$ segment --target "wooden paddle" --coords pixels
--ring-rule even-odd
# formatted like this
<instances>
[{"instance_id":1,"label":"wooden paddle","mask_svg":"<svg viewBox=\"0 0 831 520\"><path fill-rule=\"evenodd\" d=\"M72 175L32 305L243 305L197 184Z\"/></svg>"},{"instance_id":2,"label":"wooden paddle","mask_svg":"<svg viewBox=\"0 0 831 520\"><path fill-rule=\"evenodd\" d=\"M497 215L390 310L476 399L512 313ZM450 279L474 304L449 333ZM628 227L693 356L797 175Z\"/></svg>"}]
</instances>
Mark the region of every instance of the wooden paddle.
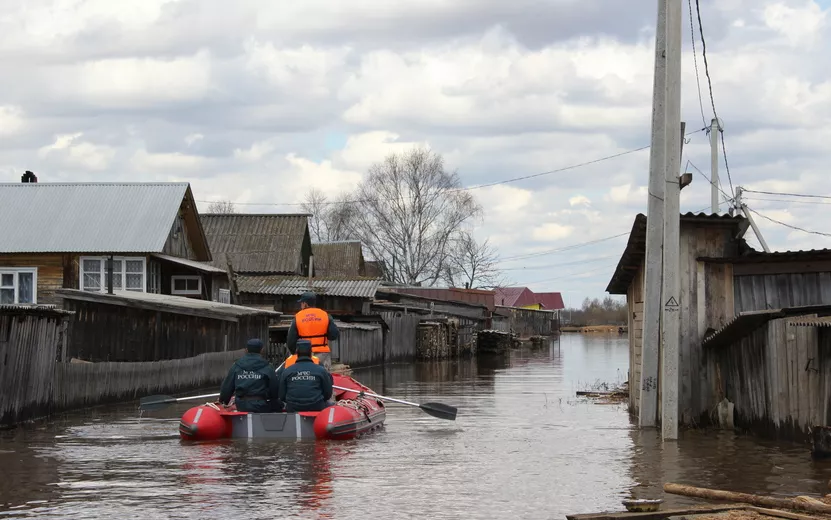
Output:
<instances>
[{"instance_id":1,"label":"wooden paddle","mask_svg":"<svg viewBox=\"0 0 831 520\"><path fill-rule=\"evenodd\" d=\"M420 408L426 413L437 418L449 420L455 420L457 413L457 408L441 403L429 403L420 404L370 393L348 388L333 385L333 388L355 393L362 393L368 396Z\"/></svg>"},{"instance_id":2,"label":"wooden paddle","mask_svg":"<svg viewBox=\"0 0 831 520\"><path fill-rule=\"evenodd\" d=\"M176 398L171 396L163 395L157 395L144 397L140 399L140 404L139 409L146 411L155 411L163 409L173 403L181 401L199 399L203 398L218 397L220 393L214 393L188 397ZM284 365L285 361L279 365L275 372Z\"/></svg>"}]
</instances>

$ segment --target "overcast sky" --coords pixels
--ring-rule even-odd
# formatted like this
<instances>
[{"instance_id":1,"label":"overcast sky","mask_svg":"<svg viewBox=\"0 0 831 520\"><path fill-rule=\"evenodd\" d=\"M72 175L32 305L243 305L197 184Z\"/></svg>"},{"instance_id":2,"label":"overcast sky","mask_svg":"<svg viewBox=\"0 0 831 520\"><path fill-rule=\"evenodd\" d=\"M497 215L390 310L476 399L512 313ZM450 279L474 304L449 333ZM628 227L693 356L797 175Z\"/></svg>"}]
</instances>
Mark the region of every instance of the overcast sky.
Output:
<instances>
[{"instance_id":1,"label":"overcast sky","mask_svg":"<svg viewBox=\"0 0 831 520\"><path fill-rule=\"evenodd\" d=\"M392 151L423 143L440 152L468 187L567 167L649 145L656 0L305 0L301 2L197 0L3 0L0 13L0 182L18 182L25 169L36 171L41 181L189 181L199 202L230 198L245 212L293 212L303 195L312 185L334 195L359 181L368 165ZM766 191L831 195L828 161L831 134L830 0L701 0L701 13L716 109L725 126L725 141L733 186ZM626 241L626 236L560 252L527 256L628 232L637 213L646 211L648 149L586 166L473 191L487 212L475 231L499 248L505 270L512 282L539 290L563 291L567 304L576 304L586 296L602 296ZM830 200L746 194L748 206L771 218L810 230L829 233ZM682 112L688 131L700 130L713 116L695 24L704 117L702 121L692 50L688 7L685 1ZM800 232L757 216L764 237L775 250L831 247L831 238ZM709 183L697 172L692 185L682 191L681 211L709 210ZM708 137L702 131L689 136L683 160L710 174ZM723 190L731 192L722 156L720 168Z\"/></svg>"}]
</instances>

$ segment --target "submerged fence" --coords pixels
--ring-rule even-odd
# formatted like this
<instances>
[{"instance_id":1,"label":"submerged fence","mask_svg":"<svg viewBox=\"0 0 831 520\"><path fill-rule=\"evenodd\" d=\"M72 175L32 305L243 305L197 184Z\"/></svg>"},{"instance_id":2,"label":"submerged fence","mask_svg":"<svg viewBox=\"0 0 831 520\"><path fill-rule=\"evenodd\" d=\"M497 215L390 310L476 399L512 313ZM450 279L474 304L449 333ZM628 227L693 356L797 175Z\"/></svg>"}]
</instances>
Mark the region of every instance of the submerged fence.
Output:
<instances>
[{"instance_id":1,"label":"submerged fence","mask_svg":"<svg viewBox=\"0 0 831 520\"><path fill-rule=\"evenodd\" d=\"M182 359L142 362L70 362L66 358L66 348L72 312L54 309L0 306L0 426L5 426L63 411L122 400L127 400L154 393L173 393L220 382L233 362L243 354L244 350L202 354Z\"/></svg>"}]
</instances>

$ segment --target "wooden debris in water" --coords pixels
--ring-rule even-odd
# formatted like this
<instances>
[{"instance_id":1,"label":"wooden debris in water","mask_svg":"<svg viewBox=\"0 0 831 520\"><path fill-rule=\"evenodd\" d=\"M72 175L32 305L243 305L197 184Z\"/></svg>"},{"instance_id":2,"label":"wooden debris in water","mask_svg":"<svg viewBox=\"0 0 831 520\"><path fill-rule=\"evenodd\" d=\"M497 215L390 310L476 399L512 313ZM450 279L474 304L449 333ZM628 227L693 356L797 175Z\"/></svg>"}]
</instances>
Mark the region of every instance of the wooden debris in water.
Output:
<instances>
[{"instance_id":1,"label":"wooden debris in water","mask_svg":"<svg viewBox=\"0 0 831 520\"><path fill-rule=\"evenodd\" d=\"M823 501L806 497L797 497L793 499L781 498L713 489L701 488L672 483L666 483L663 488L666 493L712 500L719 500L737 502L763 507L822 513L827 515L831 514L831 506Z\"/></svg>"}]
</instances>

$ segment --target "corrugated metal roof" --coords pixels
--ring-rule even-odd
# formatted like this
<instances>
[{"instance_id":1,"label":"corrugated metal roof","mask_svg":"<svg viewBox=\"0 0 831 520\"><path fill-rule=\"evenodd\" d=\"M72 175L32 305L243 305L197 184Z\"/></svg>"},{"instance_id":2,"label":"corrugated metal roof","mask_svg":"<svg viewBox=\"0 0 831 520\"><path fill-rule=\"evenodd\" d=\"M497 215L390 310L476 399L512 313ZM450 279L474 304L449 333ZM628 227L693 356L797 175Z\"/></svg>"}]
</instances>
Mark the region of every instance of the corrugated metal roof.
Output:
<instances>
[{"instance_id":1,"label":"corrugated metal roof","mask_svg":"<svg viewBox=\"0 0 831 520\"><path fill-rule=\"evenodd\" d=\"M774 319L831 313L831 305L810 305L808 306L800 306L778 309L771 309L759 311L749 311L736 316L725 324L722 328L706 336L702 342L702 346L708 348L724 347L733 344L768 322Z\"/></svg>"},{"instance_id":2,"label":"corrugated metal roof","mask_svg":"<svg viewBox=\"0 0 831 520\"><path fill-rule=\"evenodd\" d=\"M566 308L560 292L546 292L544 293L534 293L538 303L542 304L545 310L558 310Z\"/></svg>"},{"instance_id":3,"label":"corrugated metal roof","mask_svg":"<svg viewBox=\"0 0 831 520\"><path fill-rule=\"evenodd\" d=\"M185 183L0 183L0 222L4 231L0 234L0 253L92 252L124 252L145 253L162 251L189 185Z\"/></svg>"},{"instance_id":4,"label":"corrugated metal roof","mask_svg":"<svg viewBox=\"0 0 831 520\"><path fill-rule=\"evenodd\" d=\"M299 295L309 290L309 278L301 277L270 275L238 275L236 279L239 292L274 295ZM312 283L312 289L316 294L321 295L370 299L374 298L380 284L380 279L329 279L313 278Z\"/></svg>"},{"instance_id":5,"label":"corrugated metal roof","mask_svg":"<svg viewBox=\"0 0 831 520\"><path fill-rule=\"evenodd\" d=\"M534 297L534 293L526 287L499 287L495 289L495 301L496 305L510 307L517 307L536 304L537 302Z\"/></svg>"},{"instance_id":6,"label":"corrugated metal roof","mask_svg":"<svg viewBox=\"0 0 831 520\"><path fill-rule=\"evenodd\" d=\"M453 288L410 287L409 287L392 287L387 289L392 292L436 300L440 301L469 303L484 306L492 311L495 303L495 292L488 290Z\"/></svg>"},{"instance_id":7,"label":"corrugated metal roof","mask_svg":"<svg viewBox=\"0 0 831 520\"><path fill-rule=\"evenodd\" d=\"M151 256L174 263L195 269L207 273L227 273L227 271L223 269L209 265L208 263L195 261L183 258L175 257L163 254L155 253Z\"/></svg>"},{"instance_id":8,"label":"corrugated metal roof","mask_svg":"<svg viewBox=\"0 0 831 520\"><path fill-rule=\"evenodd\" d=\"M744 255L724 258L698 257L697 260L713 263L747 264L752 263L768 263L798 261L824 261L831 260L831 249L813 249L811 250L777 251L768 253L761 251L752 250Z\"/></svg>"},{"instance_id":9,"label":"corrugated metal roof","mask_svg":"<svg viewBox=\"0 0 831 520\"><path fill-rule=\"evenodd\" d=\"M322 277L356 277L365 275L365 271L362 245L360 241L343 241L339 242L312 243L312 252L314 259L314 266L315 276Z\"/></svg>"},{"instance_id":10,"label":"corrugated metal roof","mask_svg":"<svg viewBox=\"0 0 831 520\"><path fill-rule=\"evenodd\" d=\"M647 217L643 214L638 214L635 218L626 246L613 275L606 289L607 293L623 295L627 294L628 288L645 258L645 249ZM731 216L727 214L688 213L679 215L681 223L702 224L713 226L726 226L735 227L737 236L743 235L749 226L747 219L741 216Z\"/></svg>"},{"instance_id":11,"label":"corrugated metal roof","mask_svg":"<svg viewBox=\"0 0 831 520\"><path fill-rule=\"evenodd\" d=\"M308 214L203 214L201 218L213 257L212 265L223 269L227 266L225 255L229 254L235 272L248 273L270 273L299 274L304 240L308 237Z\"/></svg>"},{"instance_id":12,"label":"corrugated metal roof","mask_svg":"<svg viewBox=\"0 0 831 520\"><path fill-rule=\"evenodd\" d=\"M804 318L800 318L790 322L789 325L793 326L812 327L831 327L831 317L808 317Z\"/></svg>"},{"instance_id":13,"label":"corrugated metal roof","mask_svg":"<svg viewBox=\"0 0 831 520\"><path fill-rule=\"evenodd\" d=\"M0 306L0 314L24 314L45 316L54 315L62 316L76 314L73 312L62 309L53 304L23 305L14 305L4 304Z\"/></svg>"}]
</instances>

